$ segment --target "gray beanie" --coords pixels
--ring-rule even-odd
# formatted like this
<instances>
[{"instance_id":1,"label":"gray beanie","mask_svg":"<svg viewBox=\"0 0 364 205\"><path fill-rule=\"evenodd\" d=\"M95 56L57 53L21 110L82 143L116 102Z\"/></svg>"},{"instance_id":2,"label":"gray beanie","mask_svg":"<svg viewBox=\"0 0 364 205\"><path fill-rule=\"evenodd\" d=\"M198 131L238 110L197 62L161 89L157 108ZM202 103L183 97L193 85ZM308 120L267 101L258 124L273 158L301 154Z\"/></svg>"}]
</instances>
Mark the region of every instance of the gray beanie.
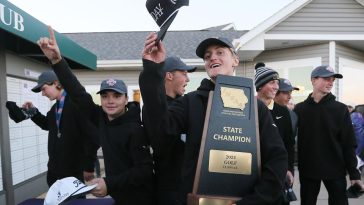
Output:
<instances>
[{"instance_id":1,"label":"gray beanie","mask_svg":"<svg viewBox=\"0 0 364 205\"><path fill-rule=\"evenodd\" d=\"M256 67L255 80L256 91L258 91L260 87L264 86L267 83L272 80L279 80L279 74L274 70L270 68L266 67L258 67L257 69Z\"/></svg>"}]
</instances>

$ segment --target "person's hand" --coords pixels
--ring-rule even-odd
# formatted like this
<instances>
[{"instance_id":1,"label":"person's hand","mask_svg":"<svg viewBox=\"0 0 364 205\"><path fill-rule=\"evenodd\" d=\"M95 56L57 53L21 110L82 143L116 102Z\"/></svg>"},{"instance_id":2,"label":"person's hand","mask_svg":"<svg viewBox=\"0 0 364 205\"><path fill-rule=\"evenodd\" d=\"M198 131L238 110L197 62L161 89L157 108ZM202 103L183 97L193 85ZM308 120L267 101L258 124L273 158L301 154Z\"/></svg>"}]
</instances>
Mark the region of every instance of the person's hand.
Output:
<instances>
[{"instance_id":1,"label":"person's hand","mask_svg":"<svg viewBox=\"0 0 364 205\"><path fill-rule=\"evenodd\" d=\"M97 186L91 191L91 195L92 194L97 197L103 197L107 195L107 189L106 184L103 178L97 178L95 179L94 179L89 183L93 184L97 184Z\"/></svg>"},{"instance_id":2,"label":"person's hand","mask_svg":"<svg viewBox=\"0 0 364 205\"><path fill-rule=\"evenodd\" d=\"M294 177L291 171L288 170L286 175L286 179L287 179L290 186L292 186L294 182Z\"/></svg>"},{"instance_id":3,"label":"person's hand","mask_svg":"<svg viewBox=\"0 0 364 205\"><path fill-rule=\"evenodd\" d=\"M33 106L32 102L28 101L26 101L22 106L23 109L27 109L34 108L34 104Z\"/></svg>"},{"instance_id":4,"label":"person's hand","mask_svg":"<svg viewBox=\"0 0 364 205\"><path fill-rule=\"evenodd\" d=\"M83 175L85 181L89 181L93 179L94 179L94 172L89 172L85 171L84 170Z\"/></svg>"},{"instance_id":5,"label":"person's hand","mask_svg":"<svg viewBox=\"0 0 364 205\"><path fill-rule=\"evenodd\" d=\"M364 185L362 181L360 180L351 180L351 185L357 184L361 187L361 191L364 192Z\"/></svg>"},{"instance_id":6,"label":"person's hand","mask_svg":"<svg viewBox=\"0 0 364 205\"><path fill-rule=\"evenodd\" d=\"M37 42L37 43L44 54L51 62L53 64L55 64L59 62L62 58L60 52L60 50L57 44L55 36L54 31L51 26L48 26L49 35L49 39L48 37L41 37Z\"/></svg>"},{"instance_id":7,"label":"person's hand","mask_svg":"<svg viewBox=\"0 0 364 205\"><path fill-rule=\"evenodd\" d=\"M166 51L165 49L162 41L160 41L157 43L156 44L157 35L154 31L147 36L147 37L145 41L144 48L142 54L142 58L148 60L152 61L156 63L160 63L164 61L166 57Z\"/></svg>"}]
</instances>

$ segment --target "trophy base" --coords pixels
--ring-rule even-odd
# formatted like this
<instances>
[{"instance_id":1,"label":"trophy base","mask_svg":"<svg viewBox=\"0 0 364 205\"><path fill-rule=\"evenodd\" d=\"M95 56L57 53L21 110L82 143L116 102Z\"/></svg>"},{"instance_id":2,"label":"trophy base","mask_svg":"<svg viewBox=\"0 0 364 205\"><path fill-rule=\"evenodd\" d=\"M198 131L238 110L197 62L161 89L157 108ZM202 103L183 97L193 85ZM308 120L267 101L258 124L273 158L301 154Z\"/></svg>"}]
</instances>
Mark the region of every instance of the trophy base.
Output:
<instances>
[{"instance_id":1,"label":"trophy base","mask_svg":"<svg viewBox=\"0 0 364 205\"><path fill-rule=\"evenodd\" d=\"M188 193L187 204L188 205L231 205L235 203L237 201L241 199L242 198L226 197L212 196L202 195L198 195L190 193L189 195Z\"/></svg>"}]
</instances>

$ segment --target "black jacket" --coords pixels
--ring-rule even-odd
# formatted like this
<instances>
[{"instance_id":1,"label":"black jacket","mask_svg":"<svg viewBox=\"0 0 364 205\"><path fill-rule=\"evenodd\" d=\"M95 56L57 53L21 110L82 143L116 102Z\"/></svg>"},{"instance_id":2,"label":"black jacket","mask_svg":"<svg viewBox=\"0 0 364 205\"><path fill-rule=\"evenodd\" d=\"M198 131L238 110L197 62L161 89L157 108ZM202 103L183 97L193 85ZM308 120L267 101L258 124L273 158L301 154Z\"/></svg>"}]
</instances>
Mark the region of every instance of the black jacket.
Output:
<instances>
[{"instance_id":1,"label":"black jacket","mask_svg":"<svg viewBox=\"0 0 364 205\"><path fill-rule=\"evenodd\" d=\"M360 179L360 174L356 168L357 161L355 154L356 141L349 113L347 107L343 104L335 100L335 96L330 93L316 103L313 99L310 94L306 100L296 105L294 110L298 117L298 166L300 175L315 179L336 179L345 176L347 171L351 179Z\"/></svg>"},{"instance_id":2,"label":"black jacket","mask_svg":"<svg viewBox=\"0 0 364 205\"><path fill-rule=\"evenodd\" d=\"M105 164L106 177L104 178L107 188L108 194L114 199L117 204L147 205L152 203L153 167L153 163L145 131L141 124L140 113L140 108L138 103L132 102L127 105L127 111L119 117L109 122L106 114L102 109L102 107L95 104L92 99L91 95L86 92L84 87L80 83L71 71L65 60L63 60L57 64L53 65L54 70L58 77L61 83L74 101L80 106L80 110L88 116L91 120L99 129Z\"/></svg>"},{"instance_id":3,"label":"black jacket","mask_svg":"<svg viewBox=\"0 0 364 205\"><path fill-rule=\"evenodd\" d=\"M278 128L280 135L282 138L286 149L288 154L288 170L290 170L294 175L294 146L295 142L292 127L292 123L290 115L288 108L280 105L274 102L273 109L269 111L271 111L272 117L274 121Z\"/></svg>"},{"instance_id":4,"label":"black jacket","mask_svg":"<svg viewBox=\"0 0 364 205\"><path fill-rule=\"evenodd\" d=\"M185 143L179 138L172 136L164 135L166 136L148 136L152 146L153 150L153 156L155 163L156 181L158 196L165 197L166 192L177 192L179 185L181 181L181 168L183 161L184 153L184 149ZM172 98L166 95L168 105L170 105L178 98ZM148 126L149 121L148 123L147 119L143 119L144 126ZM143 114L144 117L144 111Z\"/></svg>"},{"instance_id":5,"label":"black jacket","mask_svg":"<svg viewBox=\"0 0 364 205\"><path fill-rule=\"evenodd\" d=\"M97 137L94 132L89 131L95 128L89 124L85 123L86 119L85 117L79 114L79 110L75 103L74 103L67 94L65 100L60 123L60 129L61 137L57 137L58 129L56 123L55 111L58 101L50 109L45 116L39 112L30 119L42 129L48 131L48 154L49 158L48 165L48 170L47 174L49 179L48 184L50 186L58 179L71 176L78 178L83 182L83 171L87 171L92 172L94 167L94 162L96 155L97 145L94 141Z\"/></svg>"},{"instance_id":6,"label":"black jacket","mask_svg":"<svg viewBox=\"0 0 364 205\"><path fill-rule=\"evenodd\" d=\"M144 103L146 114L143 118L148 118L148 121L153 123L147 127L148 133L153 136L162 136L165 134L179 138L181 133L186 133L187 137L186 141L184 161L182 168L181 196L181 200L185 201L187 197L187 193L191 193L197 164L206 110L209 91L214 89L214 84L210 80L204 79L197 91L192 92L187 94L175 101L172 105L168 106L165 93L164 82L164 74L162 69L163 63L159 64L146 60L143 60L144 69L139 78L139 82ZM265 105L259 101L258 105L261 154L262 170L262 174L260 179L254 188L255 192L243 198L238 204L267 204L274 203L280 196L287 169L287 154L277 129L272 125L273 121L269 112Z\"/></svg>"}]
</instances>

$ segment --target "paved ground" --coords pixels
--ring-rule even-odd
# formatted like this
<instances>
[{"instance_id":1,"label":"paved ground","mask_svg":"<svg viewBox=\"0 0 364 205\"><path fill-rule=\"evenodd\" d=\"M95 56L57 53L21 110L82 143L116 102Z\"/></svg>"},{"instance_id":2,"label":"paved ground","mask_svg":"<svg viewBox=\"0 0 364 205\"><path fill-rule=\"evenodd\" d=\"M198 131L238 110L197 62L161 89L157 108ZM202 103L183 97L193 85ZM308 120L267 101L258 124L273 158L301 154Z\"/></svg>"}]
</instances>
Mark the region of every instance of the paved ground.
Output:
<instances>
[{"instance_id":1,"label":"paved ground","mask_svg":"<svg viewBox=\"0 0 364 205\"><path fill-rule=\"evenodd\" d=\"M324 185L322 183L321 188L318 198L317 205L328 205L328 194L326 190ZM293 188L296 195L298 199L298 201L292 202L289 204L294 205L300 205L299 187L298 172L297 170L295 173L295 180ZM364 205L364 196L363 194L360 198L354 199L349 199L349 204L352 205ZM364 180L364 176L362 174L362 180ZM348 180L348 187L350 183Z\"/></svg>"},{"instance_id":2,"label":"paved ground","mask_svg":"<svg viewBox=\"0 0 364 205\"><path fill-rule=\"evenodd\" d=\"M318 197L317 205L328 205L328 194L326 190L324 185L322 183L321 188L321 190ZM298 172L296 169L295 174L295 180L293 188L296 195L298 199L297 201L289 203L292 205L300 205L299 183L298 176ZM349 205L364 205L364 196L363 194L360 198L354 199L349 199ZM104 167L103 160L100 160L101 170L102 176L104 176ZM88 193L87 198L95 198L95 197ZM39 197L39 198L43 198L45 197L45 193L40 196ZM363 172L362 179L364 182L364 174ZM348 187L350 183L348 180Z\"/></svg>"}]
</instances>

